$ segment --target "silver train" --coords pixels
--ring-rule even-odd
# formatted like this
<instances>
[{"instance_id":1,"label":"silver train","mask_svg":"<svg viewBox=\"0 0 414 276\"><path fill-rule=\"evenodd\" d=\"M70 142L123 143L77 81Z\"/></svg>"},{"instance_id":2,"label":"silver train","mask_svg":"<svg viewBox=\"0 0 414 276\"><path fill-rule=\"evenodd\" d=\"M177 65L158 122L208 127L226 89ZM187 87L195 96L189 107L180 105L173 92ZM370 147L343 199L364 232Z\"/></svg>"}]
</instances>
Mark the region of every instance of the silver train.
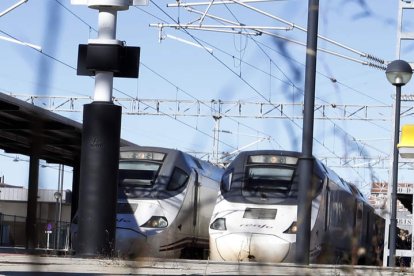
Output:
<instances>
[{"instance_id":1,"label":"silver train","mask_svg":"<svg viewBox=\"0 0 414 276\"><path fill-rule=\"evenodd\" d=\"M210 241L210 259L220 261L295 262L296 246L298 178L297 169L300 153L296 152L267 150L242 152L231 162L224 172L219 195L210 223L209 231ZM346 182L315 158L312 177L313 195L311 218L310 263L380 264L382 260L382 247L385 223L383 218L376 214L369 203L355 186Z\"/></svg>"},{"instance_id":2,"label":"silver train","mask_svg":"<svg viewBox=\"0 0 414 276\"><path fill-rule=\"evenodd\" d=\"M118 201L116 239L116 250L122 256L131 258L144 256L172 258L205 258L208 254L208 227L216 199L223 170L209 163L177 150L152 147L125 147L120 150Z\"/></svg>"},{"instance_id":3,"label":"silver train","mask_svg":"<svg viewBox=\"0 0 414 276\"><path fill-rule=\"evenodd\" d=\"M120 149L120 154L116 227L115 255L124 258L152 257L159 258L206 258L208 254L208 226L217 197L221 177L224 170L178 150L156 147L124 147ZM73 225L72 237L76 238L76 225Z\"/></svg>"}]
</instances>

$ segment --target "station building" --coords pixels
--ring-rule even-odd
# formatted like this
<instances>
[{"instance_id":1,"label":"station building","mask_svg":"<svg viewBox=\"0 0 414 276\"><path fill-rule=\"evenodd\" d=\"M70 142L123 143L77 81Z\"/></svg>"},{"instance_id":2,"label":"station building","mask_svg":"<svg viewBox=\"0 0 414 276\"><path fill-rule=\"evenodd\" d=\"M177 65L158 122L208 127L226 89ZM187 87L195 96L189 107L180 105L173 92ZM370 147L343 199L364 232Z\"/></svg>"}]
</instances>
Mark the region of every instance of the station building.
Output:
<instances>
[{"instance_id":1,"label":"station building","mask_svg":"<svg viewBox=\"0 0 414 276\"><path fill-rule=\"evenodd\" d=\"M70 190L61 191L46 189L39 189L37 201L37 222L35 227L36 231L37 243L36 248L43 249L52 249L69 250L70 246L70 239L69 235L70 231L71 204L72 194ZM4 178L0 178L0 246L7 247L26 247L26 226L28 194L28 189L23 187L15 186L4 183Z\"/></svg>"}]
</instances>

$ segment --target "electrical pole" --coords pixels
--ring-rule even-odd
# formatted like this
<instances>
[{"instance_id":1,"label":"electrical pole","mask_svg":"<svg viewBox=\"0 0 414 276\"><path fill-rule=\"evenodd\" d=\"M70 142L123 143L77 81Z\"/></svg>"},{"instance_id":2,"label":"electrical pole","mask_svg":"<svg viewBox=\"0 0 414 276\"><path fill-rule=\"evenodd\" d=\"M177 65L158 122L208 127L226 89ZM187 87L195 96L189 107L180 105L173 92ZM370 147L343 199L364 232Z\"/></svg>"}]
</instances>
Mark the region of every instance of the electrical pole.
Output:
<instances>
[{"instance_id":1,"label":"electrical pole","mask_svg":"<svg viewBox=\"0 0 414 276\"><path fill-rule=\"evenodd\" d=\"M313 163L314 161L312 152L313 144L314 107L315 95L316 64L317 50L318 19L319 5L319 0L309 0L308 11L308 28L307 37L306 60L304 108L302 144L302 154L299 160L299 185L298 202L297 219L298 231L296 237L296 263L309 265L310 236L312 197L313 192L312 177Z\"/></svg>"}]
</instances>

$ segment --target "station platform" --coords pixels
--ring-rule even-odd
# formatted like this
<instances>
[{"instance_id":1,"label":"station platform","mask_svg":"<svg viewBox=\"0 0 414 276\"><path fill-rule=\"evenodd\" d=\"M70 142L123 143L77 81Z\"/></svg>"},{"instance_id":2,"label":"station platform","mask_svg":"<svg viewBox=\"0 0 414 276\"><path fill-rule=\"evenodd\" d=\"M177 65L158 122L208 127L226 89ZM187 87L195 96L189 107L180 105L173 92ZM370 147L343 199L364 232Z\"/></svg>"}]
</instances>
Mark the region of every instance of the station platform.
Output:
<instances>
[{"instance_id":1,"label":"station platform","mask_svg":"<svg viewBox=\"0 0 414 276\"><path fill-rule=\"evenodd\" d=\"M78 258L71 256L57 256L37 254L33 255L22 252L12 252L12 250L0 250L0 276L31 275L62 275L66 276L73 275L324 275L329 276L333 275L337 276L346 275L362 275L366 276L377 275L385 276L392 275L414 275L414 270L411 268L393 268L362 266L328 265L312 265L306 266L302 265L290 264L258 263L254 262L246 263L224 262L216 262L205 260L182 260L145 258L134 261L129 261L118 259L90 259Z\"/></svg>"}]
</instances>

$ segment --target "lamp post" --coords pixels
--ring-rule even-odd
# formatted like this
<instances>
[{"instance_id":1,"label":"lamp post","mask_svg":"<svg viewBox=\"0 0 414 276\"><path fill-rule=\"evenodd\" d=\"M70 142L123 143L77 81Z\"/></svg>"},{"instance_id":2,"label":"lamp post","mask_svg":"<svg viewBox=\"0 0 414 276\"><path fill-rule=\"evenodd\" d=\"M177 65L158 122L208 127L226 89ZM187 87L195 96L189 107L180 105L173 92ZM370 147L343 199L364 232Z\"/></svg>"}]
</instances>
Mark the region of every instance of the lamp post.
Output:
<instances>
[{"instance_id":1,"label":"lamp post","mask_svg":"<svg viewBox=\"0 0 414 276\"><path fill-rule=\"evenodd\" d=\"M397 205L398 172L398 150L397 146L399 142L400 122L401 91L401 87L408 83L412 76L412 68L406 61L400 60L395 60L388 64L386 71L386 76L389 82L396 87L395 105L394 128L394 135L392 173L392 179L391 208L391 212L389 236L389 266L394 267L395 265L396 239L397 218L396 220Z\"/></svg>"},{"instance_id":2,"label":"lamp post","mask_svg":"<svg viewBox=\"0 0 414 276\"><path fill-rule=\"evenodd\" d=\"M59 238L60 226L60 218L58 214L59 203L61 199L62 195L61 193L57 191L57 192L54 193L54 196L56 200L55 211L55 235L54 239L55 241L55 250L57 250L59 246L59 242L60 236Z\"/></svg>"}]
</instances>

